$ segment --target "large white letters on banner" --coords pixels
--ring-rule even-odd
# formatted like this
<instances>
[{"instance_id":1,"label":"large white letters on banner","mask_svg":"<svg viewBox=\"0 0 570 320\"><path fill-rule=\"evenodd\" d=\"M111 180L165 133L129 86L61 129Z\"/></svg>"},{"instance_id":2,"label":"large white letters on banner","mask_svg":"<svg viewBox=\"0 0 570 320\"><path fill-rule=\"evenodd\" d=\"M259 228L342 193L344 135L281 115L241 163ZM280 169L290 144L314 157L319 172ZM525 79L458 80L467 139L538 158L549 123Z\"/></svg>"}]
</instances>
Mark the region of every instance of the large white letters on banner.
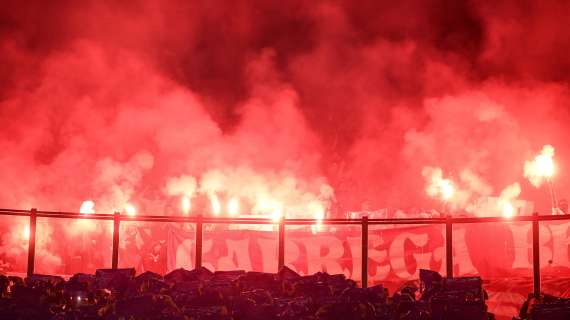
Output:
<instances>
[{"instance_id":1,"label":"large white letters on banner","mask_svg":"<svg viewBox=\"0 0 570 320\"><path fill-rule=\"evenodd\" d=\"M465 229L456 229L453 234L453 257L454 267L458 266L457 275L470 275L477 274L477 271L472 262L469 253L466 241L465 240ZM442 263L442 270L439 272L442 273L445 269L445 264Z\"/></svg>"},{"instance_id":2,"label":"large white letters on banner","mask_svg":"<svg viewBox=\"0 0 570 320\"><path fill-rule=\"evenodd\" d=\"M370 229L368 239L368 278L370 283L407 280L417 278L419 269L426 268L445 274L445 235L441 226L419 226L388 229ZM496 228L477 227L458 225L453 227L453 242L454 274L463 275L500 276L515 269L528 269L530 274L532 263L531 222L511 222ZM350 228L341 231L312 233L298 230L288 232L285 241L285 264L300 274L311 274L322 271L334 274L344 274L357 282L361 279L362 261L361 235L359 228ZM211 270L224 270L235 269L277 272L278 233L270 231L248 230L216 230L209 233L208 239L203 242L203 266ZM540 257L541 267L570 267L570 223L556 222L540 223ZM168 270L181 267L191 269L194 264L194 233L173 228L169 233L167 252Z\"/></svg>"},{"instance_id":3,"label":"large white letters on banner","mask_svg":"<svg viewBox=\"0 0 570 320\"><path fill-rule=\"evenodd\" d=\"M239 240L233 240L227 239L226 242L228 250L227 256L219 258L218 263L218 270L235 270L237 269L252 270L252 267L249 252L249 239Z\"/></svg>"},{"instance_id":4,"label":"large white letters on banner","mask_svg":"<svg viewBox=\"0 0 570 320\"><path fill-rule=\"evenodd\" d=\"M192 254L194 251L194 240L189 239L185 239L176 249L176 261L175 268L179 268L192 269L194 264L192 260L193 260Z\"/></svg>"},{"instance_id":5,"label":"large white letters on banner","mask_svg":"<svg viewBox=\"0 0 570 320\"><path fill-rule=\"evenodd\" d=\"M419 274L418 261L416 261L416 266L412 272L409 272L406 262L405 247L405 240L410 240L415 245L421 247L427 245L428 238L427 234L421 234L417 235L412 233L404 232L395 237L390 247L389 253L392 269L399 278L406 279L410 279L417 278ZM427 266L429 269L429 260Z\"/></svg>"},{"instance_id":6,"label":"large white letters on banner","mask_svg":"<svg viewBox=\"0 0 570 320\"><path fill-rule=\"evenodd\" d=\"M307 251L308 273L311 274L321 271L325 271L331 274L339 274L344 272L338 261L343 255L344 251L342 243L338 238L330 236L314 236L316 237L306 239L305 246Z\"/></svg>"}]
</instances>

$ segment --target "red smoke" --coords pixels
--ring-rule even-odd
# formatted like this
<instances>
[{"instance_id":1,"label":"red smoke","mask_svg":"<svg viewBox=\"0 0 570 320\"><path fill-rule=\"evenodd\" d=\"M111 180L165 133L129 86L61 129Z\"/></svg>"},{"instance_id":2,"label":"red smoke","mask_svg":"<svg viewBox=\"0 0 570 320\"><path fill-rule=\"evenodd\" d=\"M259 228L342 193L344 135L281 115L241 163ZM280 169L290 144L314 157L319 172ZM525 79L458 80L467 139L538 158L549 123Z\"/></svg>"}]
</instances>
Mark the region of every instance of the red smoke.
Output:
<instances>
[{"instance_id":1,"label":"red smoke","mask_svg":"<svg viewBox=\"0 0 570 320\"><path fill-rule=\"evenodd\" d=\"M115 208L128 200L138 205L139 212L152 213L170 198L168 183L195 180L198 189L204 176L222 176L224 190L245 196L263 191L291 204L331 200L330 185L342 210L358 209L364 200L379 208L431 207L435 204L425 194L424 166L440 167L450 176L458 177L466 170L483 181L491 195L499 195L502 189L515 182L521 183L522 197L536 202L540 211L548 210L547 191L534 189L523 177L524 160L532 159L545 143L556 147L558 193L565 198L570 188L565 179L570 153L566 138L569 133L570 32L567 27L570 5L565 1L508 1L500 5L479 1L432 0L391 2L367 1L281 1L278 5L264 1L231 2L211 1L131 1L114 3L61 1L9 1L0 8L0 141L0 203L1 207L78 210L83 200L93 199L98 210Z\"/></svg>"}]
</instances>

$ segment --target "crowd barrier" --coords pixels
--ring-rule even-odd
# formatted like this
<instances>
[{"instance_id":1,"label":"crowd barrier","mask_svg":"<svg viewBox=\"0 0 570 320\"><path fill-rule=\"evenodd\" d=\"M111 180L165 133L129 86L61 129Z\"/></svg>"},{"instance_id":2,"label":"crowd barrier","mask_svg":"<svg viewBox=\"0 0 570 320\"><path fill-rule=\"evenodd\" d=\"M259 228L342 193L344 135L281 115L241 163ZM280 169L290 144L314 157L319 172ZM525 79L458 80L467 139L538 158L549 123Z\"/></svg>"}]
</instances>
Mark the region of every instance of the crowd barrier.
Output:
<instances>
[{"instance_id":1,"label":"crowd barrier","mask_svg":"<svg viewBox=\"0 0 570 320\"><path fill-rule=\"evenodd\" d=\"M278 225L278 269L285 265L285 226L290 225L357 225L361 226L362 270L362 287L367 287L368 281L368 228L372 225L445 225L445 237L446 277L453 277L453 224L483 223L526 222L532 222L533 292L537 298L540 293L540 270L539 223L543 221L570 220L570 215L540 215L535 212L532 216L500 217L460 217L426 218L374 219L369 219L365 216L360 219L291 219L281 218L278 222L271 219L253 218L235 218L195 216L189 216L123 215L118 212L111 214L86 214L69 212L42 211L35 209L27 210L0 209L0 216L29 216L29 232L27 271L28 276L34 274L36 227L37 218L113 220L112 268L117 270L119 258L119 235L120 225L122 221L143 222L158 222L193 223L196 227L195 256L195 268L202 266L203 224L255 224Z\"/></svg>"}]
</instances>

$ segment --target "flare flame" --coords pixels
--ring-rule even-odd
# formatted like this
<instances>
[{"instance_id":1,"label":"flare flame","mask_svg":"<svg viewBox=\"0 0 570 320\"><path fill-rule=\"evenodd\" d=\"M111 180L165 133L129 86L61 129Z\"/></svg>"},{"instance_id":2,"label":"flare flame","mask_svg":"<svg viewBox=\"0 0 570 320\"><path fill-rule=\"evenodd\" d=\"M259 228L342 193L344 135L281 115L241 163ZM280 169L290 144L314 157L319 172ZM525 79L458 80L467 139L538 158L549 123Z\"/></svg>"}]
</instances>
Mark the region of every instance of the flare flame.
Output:
<instances>
[{"instance_id":1,"label":"flare flame","mask_svg":"<svg viewBox=\"0 0 570 320\"><path fill-rule=\"evenodd\" d=\"M524 176L529 180L531 184L538 188L545 182L552 178L555 173L555 167L553 159L555 150L553 146L549 145L545 145L542 149L540 154L535 157L534 160L525 162L524 171Z\"/></svg>"}]
</instances>

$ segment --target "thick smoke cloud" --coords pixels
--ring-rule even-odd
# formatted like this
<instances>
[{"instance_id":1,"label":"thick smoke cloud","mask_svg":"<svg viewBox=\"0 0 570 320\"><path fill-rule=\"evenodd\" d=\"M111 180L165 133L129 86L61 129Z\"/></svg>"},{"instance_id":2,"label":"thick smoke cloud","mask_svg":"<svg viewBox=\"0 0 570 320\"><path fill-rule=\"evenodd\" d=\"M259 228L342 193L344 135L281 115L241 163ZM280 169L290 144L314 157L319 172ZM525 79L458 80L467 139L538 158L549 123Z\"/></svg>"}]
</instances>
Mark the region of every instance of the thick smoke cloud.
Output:
<instances>
[{"instance_id":1,"label":"thick smoke cloud","mask_svg":"<svg viewBox=\"0 0 570 320\"><path fill-rule=\"evenodd\" d=\"M427 197L422 169L437 166L469 190L469 195L499 195L505 187L520 182L521 197L535 201L539 210L547 210L547 191L536 189L523 178L523 167L546 143L555 146L559 174L555 185L563 197L570 189L564 178L570 153L565 138L570 132L568 106L570 32L566 26L570 5L564 1L507 1L499 5L481 1L390 1L287 1L276 3L264 1L134 1L107 3L96 1L9 1L0 7L0 141L0 203L5 207L77 210L84 199L95 199L96 211L118 209L127 201L135 202L142 211L157 211L170 196L179 195L180 183L190 181L187 192L222 190L248 199L270 194L300 211L316 202L336 202L343 210L358 209L364 201L375 207L399 208L436 205Z\"/></svg>"}]
</instances>

